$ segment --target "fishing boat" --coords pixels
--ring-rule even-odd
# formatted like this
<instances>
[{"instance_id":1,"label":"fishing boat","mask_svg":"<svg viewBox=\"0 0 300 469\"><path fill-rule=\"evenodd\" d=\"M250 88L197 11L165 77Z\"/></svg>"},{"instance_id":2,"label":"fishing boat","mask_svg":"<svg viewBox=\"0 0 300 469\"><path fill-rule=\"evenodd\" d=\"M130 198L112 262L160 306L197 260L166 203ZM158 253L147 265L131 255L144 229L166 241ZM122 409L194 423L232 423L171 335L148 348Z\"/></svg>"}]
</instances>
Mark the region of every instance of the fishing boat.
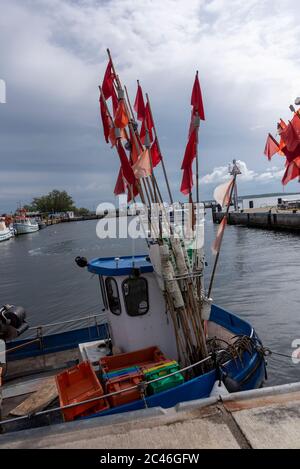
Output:
<instances>
[{"instance_id":1,"label":"fishing boat","mask_svg":"<svg viewBox=\"0 0 300 469\"><path fill-rule=\"evenodd\" d=\"M128 202L135 203L136 196L140 196L145 210L134 217L142 224L145 235L145 255L136 255L133 245L131 255L88 260L79 256L75 260L78 266L98 277L103 308L100 315L82 319L82 325L75 327L77 319L28 329L24 311L7 306L0 316L0 336L6 343L6 363L3 367L2 410L1 427L5 431L104 416L152 407L169 408L179 403L201 399L212 395L247 390L262 386L266 376L265 350L256 332L248 322L214 304L211 296L225 223L220 224L213 250L216 255L208 288L204 284L204 206L199 201L198 186L195 205L192 196L192 163L197 156L195 152L200 121L204 116L200 87L197 72L192 95L192 117L188 142L183 163L182 193L189 196L188 207L166 209L153 169L161 163L171 203L172 195L159 144L148 95L147 106L143 108L142 91L139 83L134 108L137 112L137 119L143 121L140 133L127 93L126 97L109 52L109 61L100 92L100 104L105 138L117 152L121 165L114 194L127 192ZM235 185L236 175L216 192L221 205L227 206L226 219ZM118 109L111 114L106 101L118 90ZM97 233L107 221L105 217L97 223ZM60 333L46 333L54 327L59 327ZM18 338L26 329L29 336L24 339Z\"/></svg>"},{"instance_id":2,"label":"fishing boat","mask_svg":"<svg viewBox=\"0 0 300 469\"><path fill-rule=\"evenodd\" d=\"M155 367L157 359L158 370L162 355L165 359L167 374L161 376L162 390L150 393L137 386L138 391L132 397L127 390L126 400L116 393L114 400L110 402L109 392L103 390L102 394L110 404L102 406L103 398L92 397L89 411L74 413L77 420L153 407L167 408L182 402L204 398L210 396L216 382L224 384L228 393L261 387L265 379L266 368L263 347L254 329L250 324L216 305L212 305L208 321L207 341L210 352L208 357L188 367L173 367L178 358L175 335L171 320L165 309L165 300L156 282L154 270L149 257L145 255L134 257L134 268L132 257L94 259L88 263L87 270L99 277L101 299L104 305L104 312L98 315L30 328L30 338L7 340L7 367L4 366L3 379L2 427L5 432L35 426L52 424L75 419L68 415L68 405L80 406L90 395L66 402L64 406L52 398L50 408L38 412L30 417L17 411L21 400L25 402L34 393L43 396L42 382L47 382L49 377L75 373L79 366L88 362L92 364L99 383L103 389L107 389L107 380L100 365L101 360L114 358L121 377L123 370L136 366L155 348L161 356L147 358ZM122 392L134 386L135 381L129 374ZM66 331L48 335L47 330L56 326ZM73 326L80 322L85 325L77 328ZM150 381L145 381L145 387L153 385Z\"/></svg>"},{"instance_id":3,"label":"fishing boat","mask_svg":"<svg viewBox=\"0 0 300 469\"><path fill-rule=\"evenodd\" d=\"M25 216L17 216L14 221L13 226L16 231L17 236L18 235L22 234L26 234L35 232L39 230L39 226L37 222Z\"/></svg>"},{"instance_id":4,"label":"fishing boat","mask_svg":"<svg viewBox=\"0 0 300 469\"><path fill-rule=\"evenodd\" d=\"M0 218L0 242L3 241L10 239L12 237L12 233L9 227L6 226L5 220L4 218Z\"/></svg>"}]
</instances>

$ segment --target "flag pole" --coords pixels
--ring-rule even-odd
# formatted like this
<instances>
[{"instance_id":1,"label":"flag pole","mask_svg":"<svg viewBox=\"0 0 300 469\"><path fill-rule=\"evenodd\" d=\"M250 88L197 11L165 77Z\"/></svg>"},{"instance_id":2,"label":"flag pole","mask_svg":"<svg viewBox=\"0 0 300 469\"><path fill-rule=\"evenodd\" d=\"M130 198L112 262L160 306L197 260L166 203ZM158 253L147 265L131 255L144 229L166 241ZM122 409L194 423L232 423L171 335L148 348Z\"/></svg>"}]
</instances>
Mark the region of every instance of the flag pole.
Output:
<instances>
[{"instance_id":1,"label":"flag pole","mask_svg":"<svg viewBox=\"0 0 300 469\"><path fill-rule=\"evenodd\" d=\"M162 166L165 180L169 196L171 204L173 204L173 199L169 183L165 166L164 161L163 155L162 155L159 142L156 129L155 122L154 122L152 110L148 93L146 93L146 97L149 107L150 115L153 123L153 127L154 133L156 140L159 152L160 153Z\"/></svg>"},{"instance_id":2,"label":"flag pole","mask_svg":"<svg viewBox=\"0 0 300 469\"><path fill-rule=\"evenodd\" d=\"M208 292L208 298L210 297L212 289L214 279L219 257L221 246L221 244L216 255L212 272L209 285ZM236 182L236 177L237 175L235 173L233 180L228 203L226 211L224 217L226 220L227 222L229 210L231 205L232 197L234 189ZM222 244L222 239L221 242Z\"/></svg>"},{"instance_id":3,"label":"flag pole","mask_svg":"<svg viewBox=\"0 0 300 469\"><path fill-rule=\"evenodd\" d=\"M112 118L108 107L104 96L103 93L102 88L100 85L98 86L100 93L100 99L102 99L106 109L106 111L110 119L113 126L114 131L116 128L114 124L114 122ZM139 181L136 181L139 194L143 204L145 204L145 199L143 191L141 186L139 183ZM135 199L133 199L134 201L135 203Z\"/></svg>"}]
</instances>

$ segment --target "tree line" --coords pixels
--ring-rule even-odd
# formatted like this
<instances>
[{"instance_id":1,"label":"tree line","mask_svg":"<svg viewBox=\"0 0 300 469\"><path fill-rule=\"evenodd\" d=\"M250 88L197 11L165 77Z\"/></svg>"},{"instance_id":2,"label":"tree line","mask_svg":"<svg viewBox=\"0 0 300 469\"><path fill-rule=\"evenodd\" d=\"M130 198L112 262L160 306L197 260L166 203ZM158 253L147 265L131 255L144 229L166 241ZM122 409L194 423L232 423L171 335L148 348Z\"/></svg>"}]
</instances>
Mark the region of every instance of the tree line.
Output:
<instances>
[{"instance_id":1,"label":"tree line","mask_svg":"<svg viewBox=\"0 0 300 469\"><path fill-rule=\"evenodd\" d=\"M55 189L45 195L39 197L35 197L29 205L25 205L24 209L29 212L52 213L58 213L62 212L73 211L76 216L82 216L89 215L90 211L86 208L82 207L78 208L76 207L72 198L66 191L60 191Z\"/></svg>"}]
</instances>

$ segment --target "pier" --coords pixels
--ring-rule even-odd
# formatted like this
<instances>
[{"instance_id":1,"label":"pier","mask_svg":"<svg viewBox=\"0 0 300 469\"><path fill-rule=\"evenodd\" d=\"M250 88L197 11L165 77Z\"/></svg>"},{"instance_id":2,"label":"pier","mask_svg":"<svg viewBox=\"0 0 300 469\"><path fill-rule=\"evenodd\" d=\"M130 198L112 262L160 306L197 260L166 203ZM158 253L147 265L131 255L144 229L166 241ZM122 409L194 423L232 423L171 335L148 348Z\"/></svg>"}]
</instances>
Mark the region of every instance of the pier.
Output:
<instances>
[{"instance_id":1,"label":"pier","mask_svg":"<svg viewBox=\"0 0 300 469\"><path fill-rule=\"evenodd\" d=\"M0 449L43 449L47 448L78 449L134 449L138 448L149 449L241 449L300 448L300 382L242 392L182 403L173 408L163 409L159 407L146 409L133 412L66 423L1 435L0 442Z\"/></svg>"},{"instance_id":2,"label":"pier","mask_svg":"<svg viewBox=\"0 0 300 469\"><path fill-rule=\"evenodd\" d=\"M270 230L281 231L300 232L300 211L290 212L281 212L271 208L269 209L249 211L231 212L228 213L227 223L230 225L240 225L248 227L259 228ZM220 223L225 215L225 212L218 212L213 210L213 223Z\"/></svg>"}]
</instances>

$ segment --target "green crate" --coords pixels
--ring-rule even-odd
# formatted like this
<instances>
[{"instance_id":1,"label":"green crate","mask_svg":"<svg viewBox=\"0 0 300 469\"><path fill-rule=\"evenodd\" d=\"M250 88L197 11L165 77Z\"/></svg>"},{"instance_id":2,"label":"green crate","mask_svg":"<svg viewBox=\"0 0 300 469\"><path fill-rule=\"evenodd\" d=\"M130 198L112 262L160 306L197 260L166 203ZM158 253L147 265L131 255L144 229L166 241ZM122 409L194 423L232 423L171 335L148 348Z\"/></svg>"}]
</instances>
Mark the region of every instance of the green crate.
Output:
<instances>
[{"instance_id":1,"label":"green crate","mask_svg":"<svg viewBox=\"0 0 300 469\"><path fill-rule=\"evenodd\" d=\"M156 394L157 393L168 390L169 389L177 386L184 383L184 377L179 373L177 373L177 374L160 380L155 382L148 385L147 388L148 395Z\"/></svg>"},{"instance_id":2,"label":"green crate","mask_svg":"<svg viewBox=\"0 0 300 469\"><path fill-rule=\"evenodd\" d=\"M147 382L157 378L170 374L180 369L178 363L173 364L171 365L161 366L156 370L149 371L145 370L144 372L144 376Z\"/></svg>"}]
</instances>

